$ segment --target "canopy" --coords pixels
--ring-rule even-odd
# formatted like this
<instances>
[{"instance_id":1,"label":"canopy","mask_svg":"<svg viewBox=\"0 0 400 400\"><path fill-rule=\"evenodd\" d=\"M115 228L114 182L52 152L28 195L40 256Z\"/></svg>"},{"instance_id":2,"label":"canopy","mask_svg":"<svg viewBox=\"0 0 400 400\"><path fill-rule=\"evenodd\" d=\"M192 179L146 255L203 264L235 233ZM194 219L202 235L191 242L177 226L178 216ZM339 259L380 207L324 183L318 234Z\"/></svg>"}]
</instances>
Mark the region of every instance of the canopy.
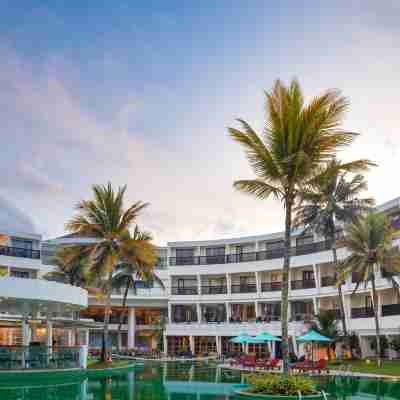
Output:
<instances>
[{"instance_id":1,"label":"canopy","mask_svg":"<svg viewBox=\"0 0 400 400\"><path fill-rule=\"evenodd\" d=\"M229 340L232 341L230 342L244 344L248 342L246 341L250 336L245 332L241 332L240 335Z\"/></svg>"},{"instance_id":2,"label":"canopy","mask_svg":"<svg viewBox=\"0 0 400 400\"><path fill-rule=\"evenodd\" d=\"M271 334L267 331L263 331L263 332L255 337L257 339L261 340L262 342L266 342L281 341L281 339Z\"/></svg>"},{"instance_id":3,"label":"canopy","mask_svg":"<svg viewBox=\"0 0 400 400\"><path fill-rule=\"evenodd\" d=\"M327 337L320 334L314 330L310 330L309 332L304 335L298 337L295 339L299 342L332 342L332 339Z\"/></svg>"}]
</instances>

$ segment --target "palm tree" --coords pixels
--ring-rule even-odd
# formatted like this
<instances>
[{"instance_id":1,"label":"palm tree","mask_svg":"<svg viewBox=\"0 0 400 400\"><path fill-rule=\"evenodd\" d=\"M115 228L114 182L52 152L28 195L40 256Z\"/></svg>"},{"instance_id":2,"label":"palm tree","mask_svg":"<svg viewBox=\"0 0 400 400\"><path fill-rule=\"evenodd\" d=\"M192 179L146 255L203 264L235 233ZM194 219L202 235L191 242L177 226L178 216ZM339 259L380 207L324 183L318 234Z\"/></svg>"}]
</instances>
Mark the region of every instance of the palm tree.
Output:
<instances>
[{"instance_id":1,"label":"palm tree","mask_svg":"<svg viewBox=\"0 0 400 400\"><path fill-rule=\"evenodd\" d=\"M89 268L88 259L82 246L67 246L69 247L64 247L57 251L53 260L55 265L57 266L57 270L48 273L43 277L48 280L54 280L76 286L85 287L88 282L88 272Z\"/></svg>"},{"instance_id":2,"label":"palm tree","mask_svg":"<svg viewBox=\"0 0 400 400\"><path fill-rule=\"evenodd\" d=\"M316 321L317 323L315 327L318 332L324 336L331 338L332 342L326 344L327 348L327 354L330 361L331 355L330 350L332 346L339 338L338 321L336 317L336 313L332 310L321 310L316 316Z\"/></svg>"},{"instance_id":3,"label":"palm tree","mask_svg":"<svg viewBox=\"0 0 400 400\"><path fill-rule=\"evenodd\" d=\"M120 316L120 320L118 328L118 335L120 335L124 317L126 315L127 307L127 298L130 288L136 295L136 281L153 282L157 282L164 289L164 284L154 271L155 266L155 262L150 264L146 262L149 260L137 259L135 264L122 263L117 270L115 274L112 278L112 288L119 290L124 288L124 295L122 301L122 305L123 311ZM140 231L136 225L133 235L133 240L151 243L152 237L149 233ZM158 256L157 255L156 249L153 245L154 256L153 260L157 260Z\"/></svg>"},{"instance_id":4,"label":"palm tree","mask_svg":"<svg viewBox=\"0 0 400 400\"><path fill-rule=\"evenodd\" d=\"M345 230L345 244L350 254L346 259L339 263L339 278L343 280L352 275L352 273L357 273L362 278L357 283L353 293L357 291L362 282L367 289L368 284L371 283L373 308L375 323L377 364L379 368L382 364L380 344L380 328L378 314L378 297L376 289L375 275L377 268L384 269L393 273L400 272L400 253L397 248L392 247L393 233L388 219L384 214L372 212L361 217L353 223L347 226ZM398 286L392 276L388 278L396 288Z\"/></svg>"},{"instance_id":5,"label":"palm tree","mask_svg":"<svg viewBox=\"0 0 400 400\"><path fill-rule=\"evenodd\" d=\"M255 179L234 181L234 186L237 190L254 196L260 199L266 199L272 196L282 202L285 210L284 249L284 260L282 278L282 301L281 305L283 372L288 375L288 301L290 254L290 243L292 227L292 212L302 187L315 177L315 172L335 157L337 150L351 143L356 135L340 128L344 114L348 107L348 101L336 90L329 90L312 100L309 104L305 104L300 84L294 79L288 87L277 79L271 92L266 94L266 110L267 116L264 133L259 136L248 123L243 120L239 120L242 126L242 130L229 128L230 136L244 147L248 160L255 174Z\"/></svg>"},{"instance_id":6,"label":"palm tree","mask_svg":"<svg viewBox=\"0 0 400 400\"><path fill-rule=\"evenodd\" d=\"M139 259L151 265L156 262L153 245L146 241L133 239L129 233L129 228L133 225L141 211L148 205L140 201L136 202L126 209L123 203L126 186L120 187L115 192L110 182L106 185L93 185L94 200L81 200L76 206L77 213L66 225L66 229L80 237L91 238L91 241L83 245L90 258L89 272L92 278L103 291L105 301L102 355L102 361L106 360L108 353L108 330L111 308L112 276L121 259L128 264L135 264Z\"/></svg>"},{"instance_id":7,"label":"palm tree","mask_svg":"<svg viewBox=\"0 0 400 400\"><path fill-rule=\"evenodd\" d=\"M338 226L353 222L362 213L369 210L374 204L373 198L359 198L360 193L367 188L367 183L361 174L354 175L350 180L346 180L346 175L349 170L353 172L365 170L370 166L363 160L360 160L349 163L343 164L335 159L333 159L326 168L311 185L309 185L301 195L302 202L295 210L296 213L294 223L295 227L303 226L305 231L310 229L318 235L323 237L330 242L333 256L333 264L336 271L337 264L337 248L336 237ZM342 326L344 336L347 337L346 319L342 291L342 282L338 281L337 285Z\"/></svg>"}]
</instances>

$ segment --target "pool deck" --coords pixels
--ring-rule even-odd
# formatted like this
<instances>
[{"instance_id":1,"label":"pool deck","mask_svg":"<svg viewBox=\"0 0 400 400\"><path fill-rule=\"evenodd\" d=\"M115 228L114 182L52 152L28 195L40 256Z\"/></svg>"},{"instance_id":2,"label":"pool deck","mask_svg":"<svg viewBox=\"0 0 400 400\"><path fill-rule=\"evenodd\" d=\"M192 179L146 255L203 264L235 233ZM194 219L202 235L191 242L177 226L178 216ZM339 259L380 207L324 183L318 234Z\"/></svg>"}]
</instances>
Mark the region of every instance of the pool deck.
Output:
<instances>
[{"instance_id":1,"label":"pool deck","mask_svg":"<svg viewBox=\"0 0 400 400\"><path fill-rule=\"evenodd\" d=\"M112 357L116 359L121 359L139 361L143 361L164 362L189 362L204 361L217 360L217 357L213 356L209 357L198 357L190 358L172 357L150 358L143 357L127 356L113 354Z\"/></svg>"},{"instance_id":2,"label":"pool deck","mask_svg":"<svg viewBox=\"0 0 400 400\"><path fill-rule=\"evenodd\" d=\"M338 370L334 370L330 369L328 373L324 373L321 375L333 375L357 377L372 378L378 378L389 379L393 380L400 381L400 377L391 375L379 374L364 373L358 372L346 372ZM226 369L244 372L262 372L277 373L281 373L283 370L274 370L270 371L266 370L243 367L232 366L228 364L220 364L220 368ZM319 374L309 374L312 376L319 376Z\"/></svg>"}]
</instances>

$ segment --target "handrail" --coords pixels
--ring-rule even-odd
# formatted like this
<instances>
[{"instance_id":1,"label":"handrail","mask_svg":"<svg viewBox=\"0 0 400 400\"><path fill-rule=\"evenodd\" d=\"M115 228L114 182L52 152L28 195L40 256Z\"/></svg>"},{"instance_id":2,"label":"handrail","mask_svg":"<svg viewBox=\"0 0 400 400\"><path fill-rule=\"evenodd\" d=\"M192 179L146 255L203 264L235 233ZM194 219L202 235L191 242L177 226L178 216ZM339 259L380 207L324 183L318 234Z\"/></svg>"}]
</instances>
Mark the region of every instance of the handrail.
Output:
<instances>
[{"instance_id":1,"label":"handrail","mask_svg":"<svg viewBox=\"0 0 400 400\"><path fill-rule=\"evenodd\" d=\"M234 263L268 260L271 259L282 258L284 254L284 248L276 248L278 249L263 250L256 252L250 252L227 254L223 255L203 256L169 257L169 266L200 265ZM331 241L320 241L291 247L290 251L292 256L298 256L331 249Z\"/></svg>"}]
</instances>

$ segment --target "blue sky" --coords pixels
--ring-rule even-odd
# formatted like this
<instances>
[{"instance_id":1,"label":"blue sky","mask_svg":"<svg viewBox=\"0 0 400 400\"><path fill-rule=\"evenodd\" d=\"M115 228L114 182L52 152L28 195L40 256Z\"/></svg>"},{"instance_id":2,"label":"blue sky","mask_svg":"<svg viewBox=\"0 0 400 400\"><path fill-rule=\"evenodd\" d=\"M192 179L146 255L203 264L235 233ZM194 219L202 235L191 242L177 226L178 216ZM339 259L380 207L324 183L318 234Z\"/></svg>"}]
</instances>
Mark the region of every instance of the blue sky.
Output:
<instances>
[{"instance_id":1,"label":"blue sky","mask_svg":"<svg viewBox=\"0 0 400 400\"><path fill-rule=\"evenodd\" d=\"M97 2L33 1L1 1L0 32L0 116L2 123L3 152L0 161L3 178L0 187L0 227L32 227L47 238L62 234L66 220L72 215L74 202L90 196L90 184L111 181L117 185L128 184L128 201L143 200L152 204L138 223L154 233L157 242L224 237L269 232L282 229L282 209L275 201L260 202L234 192L232 188L233 179L252 176L240 149L229 139L226 127L235 125L235 118L244 118L261 130L263 122L263 90L268 90L276 77L287 81L296 75L309 98L330 87L340 88L351 101L351 108L344 126L363 133L354 146L344 154L343 158L369 157L380 165L369 174L370 190L380 203L400 194L389 180L399 161L398 119L400 55L398 51L400 6L394 1L358 1L312 2L153 1Z\"/></svg>"}]
</instances>

